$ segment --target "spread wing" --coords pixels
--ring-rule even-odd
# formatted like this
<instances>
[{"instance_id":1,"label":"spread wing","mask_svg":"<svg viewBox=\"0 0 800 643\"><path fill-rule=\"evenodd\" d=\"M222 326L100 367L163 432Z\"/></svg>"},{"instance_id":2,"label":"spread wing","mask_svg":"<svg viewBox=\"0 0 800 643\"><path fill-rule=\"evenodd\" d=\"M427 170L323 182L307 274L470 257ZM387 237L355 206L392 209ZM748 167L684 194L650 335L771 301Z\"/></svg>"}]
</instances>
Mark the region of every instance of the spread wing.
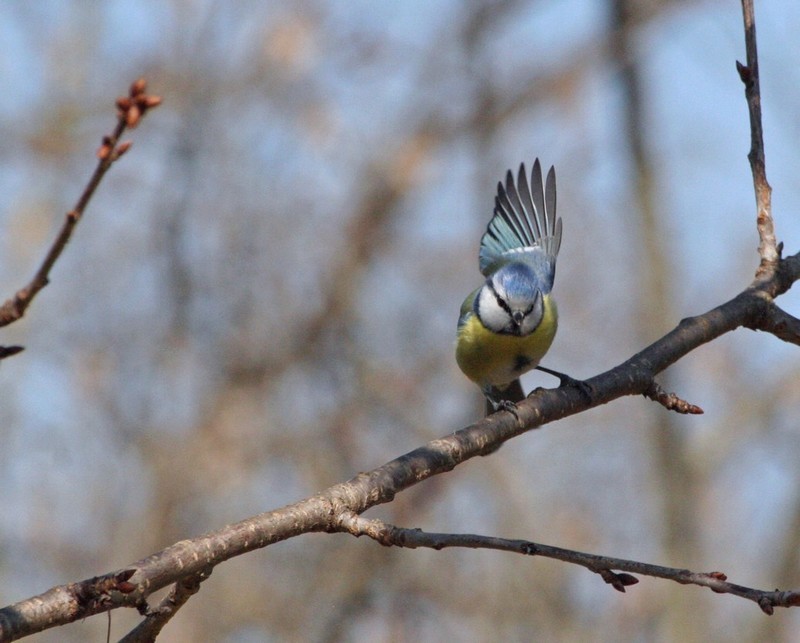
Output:
<instances>
[{"instance_id":1,"label":"spread wing","mask_svg":"<svg viewBox=\"0 0 800 643\"><path fill-rule=\"evenodd\" d=\"M493 216L481 240L479 256L480 271L487 277L509 261L523 261L531 264L544 281L547 287L551 287L555 271L556 258L560 248L562 229L561 219L556 217L556 184L555 171L552 166L547 175L546 186L543 182L540 163L536 158L531 174L531 182L529 187L524 164L520 165L516 185L510 169L507 174L505 186L499 182Z\"/></svg>"}]
</instances>

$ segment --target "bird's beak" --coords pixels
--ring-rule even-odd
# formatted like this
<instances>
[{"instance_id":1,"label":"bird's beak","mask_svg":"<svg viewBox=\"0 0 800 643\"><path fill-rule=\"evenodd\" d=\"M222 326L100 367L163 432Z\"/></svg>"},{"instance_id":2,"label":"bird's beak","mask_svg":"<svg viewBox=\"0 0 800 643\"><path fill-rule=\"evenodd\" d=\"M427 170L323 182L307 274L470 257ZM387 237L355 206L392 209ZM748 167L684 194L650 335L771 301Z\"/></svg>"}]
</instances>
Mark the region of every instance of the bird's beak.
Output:
<instances>
[{"instance_id":1,"label":"bird's beak","mask_svg":"<svg viewBox=\"0 0 800 643\"><path fill-rule=\"evenodd\" d=\"M525 316L523 312L519 311L515 311L512 315L512 318L516 325L520 326Z\"/></svg>"}]
</instances>

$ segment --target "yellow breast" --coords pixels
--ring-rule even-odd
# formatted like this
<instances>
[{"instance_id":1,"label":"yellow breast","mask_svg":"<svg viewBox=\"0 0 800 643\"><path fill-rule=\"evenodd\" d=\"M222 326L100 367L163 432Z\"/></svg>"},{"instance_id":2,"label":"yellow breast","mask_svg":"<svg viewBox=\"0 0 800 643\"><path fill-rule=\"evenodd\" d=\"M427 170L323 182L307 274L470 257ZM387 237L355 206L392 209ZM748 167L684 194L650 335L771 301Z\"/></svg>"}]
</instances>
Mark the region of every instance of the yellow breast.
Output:
<instances>
[{"instance_id":1,"label":"yellow breast","mask_svg":"<svg viewBox=\"0 0 800 643\"><path fill-rule=\"evenodd\" d=\"M544 314L541 322L534 332L527 336L523 337L495 333L486 329L475 314L471 314L459 328L456 347L456 359L459 366L467 377L481 386L507 384L536 366L551 346L557 327L557 310L554 302L548 293L543 300Z\"/></svg>"}]
</instances>

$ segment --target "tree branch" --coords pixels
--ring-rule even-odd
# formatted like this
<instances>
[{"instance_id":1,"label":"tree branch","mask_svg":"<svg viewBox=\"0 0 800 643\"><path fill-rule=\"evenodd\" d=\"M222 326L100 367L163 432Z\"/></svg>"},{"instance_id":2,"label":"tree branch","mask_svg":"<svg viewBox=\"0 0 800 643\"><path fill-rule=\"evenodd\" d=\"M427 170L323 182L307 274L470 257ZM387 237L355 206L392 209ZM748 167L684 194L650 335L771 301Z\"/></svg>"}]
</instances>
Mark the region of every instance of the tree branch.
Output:
<instances>
[{"instance_id":1,"label":"tree branch","mask_svg":"<svg viewBox=\"0 0 800 643\"><path fill-rule=\"evenodd\" d=\"M760 277L777 269L780 253L776 240L771 208L771 188L766 177L763 131L761 112L760 84L753 0L742 0L747 65L736 62L737 69L744 85L749 114L751 133L751 147L748 156L753 177L757 209L757 226L759 237L759 246L760 264L755 276Z\"/></svg>"},{"instance_id":2,"label":"tree branch","mask_svg":"<svg viewBox=\"0 0 800 643\"><path fill-rule=\"evenodd\" d=\"M654 377L699 346L741 326L770 331L768 320L773 298L785 292L800 276L800 257L796 255L780 261L780 269L770 276L759 280L731 300L699 316L683 320L675 329L636 355L608 371L584 381L584 387L567 384L556 389L538 389L516 406L516 412L501 411L472 425L431 442L377 468L286 507L264 513L194 539L181 541L151 556L102 577L58 587L0 610L0 640L10 640L119 607L134 607L149 614L145 599L152 593L171 584L206 573L223 561L304 533L342 531L343 519L392 500L398 493L429 478L450 471L464 461L480 455L511 438L554 421L612 401L626 395L641 395L651 390ZM775 593L774 605L789 605L794 594ZM109 581L125 577L121 587ZM629 569L608 564L606 568Z\"/></svg>"},{"instance_id":3,"label":"tree branch","mask_svg":"<svg viewBox=\"0 0 800 643\"><path fill-rule=\"evenodd\" d=\"M624 592L626 587L637 584L638 580L632 573L706 587L717 593L730 594L753 601L767 614L772 614L775 607L789 607L800 606L800 590L782 591L768 591L755 589L728 582L725 574L717 571L705 573L592 554L546 545L525 540L517 540L470 534L427 533L419 529L400 528L377 519L366 519L354 513L348 513L341 516L341 530L357 537L365 535L385 546L395 546L407 548L428 548L436 550L453 547L496 550L532 556L540 556L578 565L598 574L617 591Z\"/></svg>"},{"instance_id":4,"label":"tree branch","mask_svg":"<svg viewBox=\"0 0 800 643\"><path fill-rule=\"evenodd\" d=\"M800 346L800 320L786 312L773 303L765 318L762 320L761 329L771 333L781 340Z\"/></svg>"},{"instance_id":5,"label":"tree branch","mask_svg":"<svg viewBox=\"0 0 800 643\"><path fill-rule=\"evenodd\" d=\"M673 410L678 413L683 414L702 414L705 412L698 406L690 403L680 398L674 393L667 393L654 379L650 386L643 394L646 397L657 402L663 406L668 410Z\"/></svg>"},{"instance_id":6,"label":"tree branch","mask_svg":"<svg viewBox=\"0 0 800 643\"><path fill-rule=\"evenodd\" d=\"M768 614L777 606L800 606L800 591L766 592L729 583L722 572L701 573L578 552L525 541L473 535L433 534L399 528L359 516L370 507L389 502L400 492L428 478L447 472L466 460L484 454L516 435L628 395L648 395L666 406L694 406L663 392L653 378L701 345L740 327L769 332L786 341L800 344L800 322L775 306L774 299L788 290L800 276L800 254L783 259L774 237L770 202L771 194L765 171L752 0L743 0L748 65L739 67L750 109L751 129L750 160L756 192L761 263L754 282L733 299L701 315L684 320L668 334L619 365L578 385L568 383L551 390L537 389L512 412L501 411L466 428L433 441L382 466L284 508L264 513L191 540L184 540L116 572L55 588L0 610L0 640L11 640L119 607L135 607L147 619L129 634L129 640L151 640L215 567L223 561L303 533L338 532L370 536L382 544L409 547L461 547L488 548L549 557L585 566L620 591L638 581L631 573L671 579L675 582L698 585L754 601ZM143 82L140 91L118 102L121 118L113 135L103 140L98 168L33 280L0 308L0 326L20 318L34 296L47 282L49 273L104 173L126 148L116 142L125 128L134 126L150 104L137 102L144 93ZM173 592L152 610L146 603L148 595L173 583Z\"/></svg>"},{"instance_id":7,"label":"tree branch","mask_svg":"<svg viewBox=\"0 0 800 643\"><path fill-rule=\"evenodd\" d=\"M146 80L140 79L131 84L128 97L117 98L118 122L112 134L103 137L101 145L97 153L98 163L93 173L72 210L67 213L63 224L40 266L29 283L20 289L0 306L0 327L8 325L20 319L39 291L49 283L49 276L51 269L62 253L71 237L73 231L103 178L112 165L132 146L130 141L120 143L119 139L126 129L135 128L148 110L159 105L161 101L160 97L146 94ZM0 347L0 360L22 351L22 347Z\"/></svg>"},{"instance_id":8,"label":"tree branch","mask_svg":"<svg viewBox=\"0 0 800 643\"><path fill-rule=\"evenodd\" d=\"M150 609L143 609L145 619L130 632L120 640L120 643L148 643L154 641L162 629L188 600L200 590L200 584L211 574L211 568L190 576L185 577L176 582L171 592L161 601L157 607Z\"/></svg>"}]
</instances>

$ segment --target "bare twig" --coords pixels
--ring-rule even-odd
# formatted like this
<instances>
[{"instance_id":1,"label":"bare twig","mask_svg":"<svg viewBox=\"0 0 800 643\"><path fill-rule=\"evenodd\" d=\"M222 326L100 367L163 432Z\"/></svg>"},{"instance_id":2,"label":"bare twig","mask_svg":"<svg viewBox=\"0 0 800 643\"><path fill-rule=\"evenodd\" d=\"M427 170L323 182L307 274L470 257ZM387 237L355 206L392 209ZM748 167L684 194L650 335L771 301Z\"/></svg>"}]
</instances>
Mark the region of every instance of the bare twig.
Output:
<instances>
[{"instance_id":1,"label":"bare twig","mask_svg":"<svg viewBox=\"0 0 800 643\"><path fill-rule=\"evenodd\" d=\"M18 291L0 307L0 328L20 319L38 292L48 284L50 271L62 253L71 237L74 228L78 223L102 179L113 163L121 157L132 145L129 141L120 143L119 139L125 129L136 127L146 111L160 104L161 97L146 94L146 81L140 78L131 85L128 96L117 99L118 121L112 134L104 137L97 153L98 164L74 207L66 215L62 226L39 268L29 283ZM5 347L5 357L20 350L9 353L9 349L19 347Z\"/></svg>"},{"instance_id":2,"label":"bare twig","mask_svg":"<svg viewBox=\"0 0 800 643\"><path fill-rule=\"evenodd\" d=\"M780 253L776 241L771 206L771 189L766 176L759 74L755 22L753 0L742 0L747 64L736 62L737 69L744 84L749 113L751 136L751 147L748 155L754 184L757 208L757 227L759 235L759 247L760 263L756 276L761 277L776 270L780 257Z\"/></svg>"},{"instance_id":3,"label":"bare twig","mask_svg":"<svg viewBox=\"0 0 800 643\"><path fill-rule=\"evenodd\" d=\"M654 379L650 386L644 391L643 395L648 398L657 402L669 410L673 410L681 414L704 414L703 409L680 398L674 393L667 393Z\"/></svg>"},{"instance_id":4,"label":"bare twig","mask_svg":"<svg viewBox=\"0 0 800 643\"><path fill-rule=\"evenodd\" d=\"M19 353L23 351L25 347L14 345L9 346L0 346L0 360L1 360Z\"/></svg>"},{"instance_id":5,"label":"bare twig","mask_svg":"<svg viewBox=\"0 0 800 643\"><path fill-rule=\"evenodd\" d=\"M396 546L408 548L428 548L437 550L454 547L497 550L526 555L547 557L578 565L598 574L618 591L624 592L626 587L636 584L639 580L630 574L636 574L670 580L682 584L690 584L707 587L717 593L730 594L753 601L767 614L773 614L773 607L789 607L800 606L800 590L780 591L766 591L747 587L728 582L725 574L717 571L705 573L592 554L521 540L516 540L470 534L428 533L418 529L400 528L377 519L366 519L354 513L346 513L341 516L340 525L342 531L357 536L365 535L386 546Z\"/></svg>"},{"instance_id":6,"label":"bare twig","mask_svg":"<svg viewBox=\"0 0 800 643\"><path fill-rule=\"evenodd\" d=\"M186 602L200 590L200 584L211 574L211 568L209 568L179 580L167 596L161 601L157 607L149 609L143 609L146 618L120 640L120 643L149 643L155 640L162 629Z\"/></svg>"}]
</instances>

